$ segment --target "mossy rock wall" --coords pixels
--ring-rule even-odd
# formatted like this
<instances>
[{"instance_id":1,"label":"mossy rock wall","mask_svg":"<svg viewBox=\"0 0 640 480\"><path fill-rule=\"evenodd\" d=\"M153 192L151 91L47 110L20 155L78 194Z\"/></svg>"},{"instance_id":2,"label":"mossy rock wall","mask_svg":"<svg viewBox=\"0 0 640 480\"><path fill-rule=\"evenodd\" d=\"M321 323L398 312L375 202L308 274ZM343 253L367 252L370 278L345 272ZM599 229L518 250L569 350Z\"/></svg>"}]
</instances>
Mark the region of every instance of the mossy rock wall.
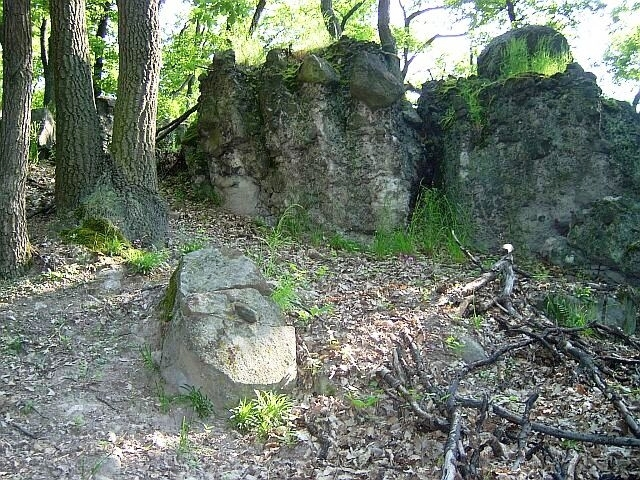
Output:
<instances>
[{"instance_id":1,"label":"mossy rock wall","mask_svg":"<svg viewBox=\"0 0 640 480\"><path fill-rule=\"evenodd\" d=\"M487 249L498 249L502 243L513 243L519 250L537 253L557 264L584 267L606 273L610 279L639 281L640 275L640 259L636 254L640 213L640 118L628 104L603 98L594 75L586 72L577 64L570 64L566 72L549 77L530 75L489 83L480 79L450 80L425 84L418 111L440 139L432 149L439 158L440 170L447 192L472 218L475 245ZM474 92L477 104L470 104L468 91Z\"/></svg>"}]
</instances>

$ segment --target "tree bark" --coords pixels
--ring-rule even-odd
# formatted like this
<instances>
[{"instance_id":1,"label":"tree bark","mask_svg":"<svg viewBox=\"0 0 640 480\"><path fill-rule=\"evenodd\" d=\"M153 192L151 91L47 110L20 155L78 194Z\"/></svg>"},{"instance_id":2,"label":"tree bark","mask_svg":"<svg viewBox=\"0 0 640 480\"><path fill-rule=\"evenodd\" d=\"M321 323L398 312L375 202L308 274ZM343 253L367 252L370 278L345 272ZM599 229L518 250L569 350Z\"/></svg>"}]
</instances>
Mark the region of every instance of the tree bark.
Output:
<instances>
[{"instance_id":1,"label":"tree bark","mask_svg":"<svg viewBox=\"0 0 640 480\"><path fill-rule=\"evenodd\" d=\"M333 39L339 39L342 34L341 24L337 17L333 8L333 4L332 0L321 0L321 12L323 16L326 28Z\"/></svg>"},{"instance_id":2,"label":"tree bark","mask_svg":"<svg viewBox=\"0 0 640 480\"><path fill-rule=\"evenodd\" d=\"M392 33L390 27L390 0L379 0L378 7L378 29L382 50L385 52L393 54L397 54L397 47L395 38Z\"/></svg>"},{"instance_id":3,"label":"tree bark","mask_svg":"<svg viewBox=\"0 0 640 480\"><path fill-rule=\"evenodd\" d=\"M3 52L3 117L0 128L0 277L10 277L20 273L29 264L30 252L27 231L25 208L25 187L27 172L30 120L32 69L32 54L30 8L30 0L3 0L3 14L4 22L2 26Z\"/></svg>"},{"instance_id":4,"label":"tree bark","mask_svg":"<svg viewBox=\"0 0 640 480\"><path fill-rule=\"evenodd\" d=\"M81 200L91 193L104 167L99 120L94 100L86 23L85 4L84 0L50 0L50 14L52 22L52 44L51 59L53 64L56 113L56 177L55 190L56 208L58 215L63 216L71 212L80 205Z\"/></svg>"},{"instance_id":5,"label":"tree bark","mask_svg":"<svg viewBox=\"0 0 640 480\"><path fill-rule=\"evenodd\" d=\"M40 26L39 35L40 53L43 70L44 86L43 107L47 108L51 105L54 96L53 89L53 74L49 60L48 50L47 46L50 43L47 38L48 23L47 18L43 18Z\"/></svg>"},{"instance_id":6,"label":"tree bark","mask_svg":"<svg viewBox=\"0 0 640 480\"><path fill-rule=\"evenodd\" d=\"M256 7L248 32L248 36L251 37L257 28L261 16L263 12L266 5L266 0L259 0Z\"/></svg>"},{"instance_id":7,"label":"tree bark","mask_svg":"<svg viewBox=\"0 0 640 480\"><path fill-rule=\"evenodd\" d=\"M157 192L157 177L155 157L156 113L159 77L160 57L159 43L158 0L118 0L119 64L119 78L114 118L113 141L111 151L117 170L123 174L127 183L147 188L153 192Z\"/></svg>"}]
</instances>

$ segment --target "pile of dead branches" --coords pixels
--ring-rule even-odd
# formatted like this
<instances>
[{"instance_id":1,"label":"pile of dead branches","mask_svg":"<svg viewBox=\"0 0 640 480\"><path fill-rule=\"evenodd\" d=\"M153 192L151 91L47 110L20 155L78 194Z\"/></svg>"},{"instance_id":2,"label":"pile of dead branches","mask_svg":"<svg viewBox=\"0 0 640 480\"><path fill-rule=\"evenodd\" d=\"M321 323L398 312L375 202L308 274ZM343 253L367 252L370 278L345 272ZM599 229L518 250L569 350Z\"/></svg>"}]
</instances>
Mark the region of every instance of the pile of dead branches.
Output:
<instances>
[{"instance_id":1,"label":"pile of dead branches","mask_svg":"<svg viewBox=\"0 0 640 480\"><path fill-rule=\"evenodd\" d=\"M499 326L502 341L494 344L485 358L471 363L462 363L443 383L442 376L433 371L428 359L410 332L405 332L397 340L393 358L376 373L388 387L388 391L398 399L398 408L409 408L422 430L443 432L447 435L441 479L481 479L489 471L497 478L513 478L532 458L556 479L586 478L576 471L581 458L580 449L572 448L560 449L553 445L601 445L628 449L636 458L640 458L640 428L637 415L638 401L628 392L638 392L640 387L640 342L613 327L593 322L581 328L560 327L524 298L517 298L516 276L511 245L505 245L507 253L487 271L465 285L442 292L439 305L454 305L460 315L489 311ZM494 388L473 389L476 384L468 379L503 362L514 361L517 356L527 357L556 375L539 382L526 394L505 406L496 400L507 387L503 382L495 382ZM566 372L571 372L581 379L576 384L577 390L599 398L592 403L602 405L610 428L606 432L601 423L591 428L583 422L571 423L570 419L555 414L569 409L540 406L544 401L544 389L551 389ZM495 460L500 460L502 476L496 475ZM479 295L481 290L489 290L489 294ZM571 396L567 394L565 402L571 402ZM492 288L500 291L491 294ZM620 478L601 476L597 478Z\"/></svg>"}]
</instances>

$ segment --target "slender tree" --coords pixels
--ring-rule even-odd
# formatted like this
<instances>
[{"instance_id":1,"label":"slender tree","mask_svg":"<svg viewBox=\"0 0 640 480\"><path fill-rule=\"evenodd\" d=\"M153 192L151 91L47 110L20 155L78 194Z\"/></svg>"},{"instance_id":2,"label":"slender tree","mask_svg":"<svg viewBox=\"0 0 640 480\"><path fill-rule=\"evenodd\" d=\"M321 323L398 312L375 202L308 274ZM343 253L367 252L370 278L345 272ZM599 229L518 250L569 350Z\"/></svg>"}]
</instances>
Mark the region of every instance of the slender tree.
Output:
<instances>
[{"instance_id":1,"label":"slender tree","mask_svg":"<svg viewBox=\"0 0 640 480\"><path fill-rule=\"evenodd\" d=\"M93 92L84 0L50 0L50 7L52 26L52 44L51 59L53 64L56 113L56 173L55 196L57 213L64 216L79 207L83 198L92 193L97 180L104 169L102 145L99 119L96 109Z\"/></svg>"},{"instance_id":2,"label":"slender tree","mask_svg":"<svg viewBox=\"0 0 640 480\"><path fill-rule=\"evenodd\" d=\"M20 273L29 262L30 256L25 211L25 186L27 169L31 99L32 65L32 55L30 11L30 0L3 0L3 16L4 22L2 26L3 83L2 102L3 117L0 128L0 277L9 277Z\"/></svg>"},{"instance_id":3,"label":"slender tree","mask_svg":"<svg viewBox=\"0 0 640 480\"><path fill-rule=\"evenodd\" d=\"M382 49L385 52L393 54L397 54L397 46L395 38L390 27L390 0L379 0L378 7L378 31Z\"/></svg>"}]
</instances>

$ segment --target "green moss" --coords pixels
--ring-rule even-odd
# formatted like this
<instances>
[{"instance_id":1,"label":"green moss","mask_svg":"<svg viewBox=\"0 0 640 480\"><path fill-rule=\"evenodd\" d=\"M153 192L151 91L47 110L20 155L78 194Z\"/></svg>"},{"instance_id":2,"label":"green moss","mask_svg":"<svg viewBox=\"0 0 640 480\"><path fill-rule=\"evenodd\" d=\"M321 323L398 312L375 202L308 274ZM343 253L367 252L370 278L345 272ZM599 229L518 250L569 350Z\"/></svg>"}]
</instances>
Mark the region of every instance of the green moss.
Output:
<instances>
[{"instance_id":1,"label":"green moss","mask_svg":"<svg viewBox=\"0 0 640 480\"><path fill-rule=\"evenodd\" d=\"M85 246L95 252L110 255L118 255L124 250L130 247L130 244L121 232L109 221L103 218L89 218L84 220L80 226L72 229L64 230L61 233L62 238L70 242Z\"/></svg>"},{"instance_id":2,"label":"green moss","mask_svg":"<svg viewBox=\"0 0 640 480\"><path fill-rule=\"evenodd\" d=\"M159 305L160 311L160 317L163 322L171 322L177 294L177 289L178 273L181 267L178 267L171 276L165 295Z\"/></svg>"}]
</instances>

